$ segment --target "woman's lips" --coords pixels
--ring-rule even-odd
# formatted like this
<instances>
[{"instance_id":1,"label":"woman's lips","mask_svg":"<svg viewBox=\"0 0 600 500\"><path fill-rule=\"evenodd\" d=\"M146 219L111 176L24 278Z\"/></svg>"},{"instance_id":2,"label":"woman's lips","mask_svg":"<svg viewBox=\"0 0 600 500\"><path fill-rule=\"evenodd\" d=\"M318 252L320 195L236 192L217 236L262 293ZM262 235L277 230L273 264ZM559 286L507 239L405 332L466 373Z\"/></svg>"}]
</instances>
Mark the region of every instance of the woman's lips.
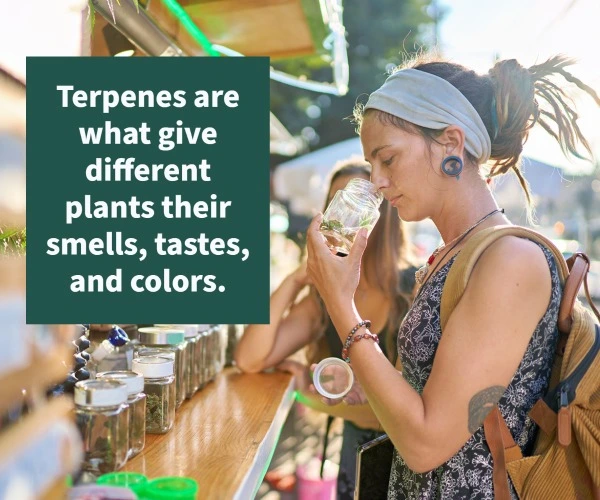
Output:
<instances>
[{"instance_id":1,"label":"woman's lips","mask_svg":"<svg viewBox=\"0 0 600 500\"><path fill-rule=\"evenodd\" d=\"M395 205L395 203L403 196L401 195L394 197L389 200L389 201L391 205Z\"/></svg>"}]
</instances>

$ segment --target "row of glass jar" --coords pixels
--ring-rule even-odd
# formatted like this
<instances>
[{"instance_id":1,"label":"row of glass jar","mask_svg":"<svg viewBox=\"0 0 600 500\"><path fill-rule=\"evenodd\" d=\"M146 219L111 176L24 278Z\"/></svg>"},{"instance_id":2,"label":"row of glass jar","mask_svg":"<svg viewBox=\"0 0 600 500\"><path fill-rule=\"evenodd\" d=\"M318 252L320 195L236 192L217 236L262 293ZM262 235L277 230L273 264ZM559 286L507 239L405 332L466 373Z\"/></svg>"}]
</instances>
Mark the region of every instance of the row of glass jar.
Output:
<instances>
[{"instance_id":1,"label":"row of glass jar","mask_svg":"<svg viewBox=\"0 0 600 500\"><path fill-rule=\"evenodd\" d=\"M137 340L115 349L98 364L97 371L131 370L133 358L159 355L171 357L175 363L176 391L176 408L180 406L186 398L191 398L193 394L215 378L225 365L229 354L228 349L228 337L231 327L237 328L237 325L156 325L153 327L139 328Z\"/></svg>"},{"instance_id":2,"label":"row of glass jar","mask_svg":"<svg viewBox=\"0 0 600 500\"><path fill-rule=\"evenodd\" d=\"M82 470L96 474L115 471L122 467L128 459L136 455L143 450L145 443L145 433L166 433L173 427L175 416L176 388L174 370L174 360L164 356L144 356L133 360L133 371L114 371L97 373L97 379L77 382L74 393L76 421L84 443L84 458Z\"/></svg>"},{"instance_id":3,"label":"row of glass jar","mask_svg":"<svg viewBox=\"0 0 600 500\"><path fill-rule=\"evenodd\" d=\"M135 344L131 366L133 371L115 370L96 373L97 380L80 381L75 387L76 420L84 442L84 461L82 469L95 474L116 471L124 465L127 459L136 455L144 448L145 433L166 433L174 426L175 411L186 397L190 398L207 383L213 380L224 364L227 325L155 325L155 327L139 329L139 343Z\"/></svg>"}]
</instances>

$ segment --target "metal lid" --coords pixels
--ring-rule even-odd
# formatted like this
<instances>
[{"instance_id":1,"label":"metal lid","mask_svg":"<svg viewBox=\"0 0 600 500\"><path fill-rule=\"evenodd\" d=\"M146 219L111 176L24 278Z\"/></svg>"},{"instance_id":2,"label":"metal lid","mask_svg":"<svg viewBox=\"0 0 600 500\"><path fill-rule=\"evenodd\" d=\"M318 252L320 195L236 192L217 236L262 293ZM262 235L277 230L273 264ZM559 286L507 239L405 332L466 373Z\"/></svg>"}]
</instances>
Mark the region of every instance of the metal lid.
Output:
<instances>
[{"instance_id":1,"label":"metal lid","mask_svg":"<svg viewBox=\"0 0 600 500\"><path fill-rule=\"evenodd\" d=\"M110 406L116 406L125 403L128 397L126 385L120 381L112 380L87 380L76 382L74 390L74 401L76 405L83 406L103 407Z\"/></svg>"},{"instance_id":2,"label":"metal lid","mask_svg":"<svg viewBox=\"0 0 600 500\"><path fill-rule=\"evenodd\" d=\"M142 357L133 359L132 366L133 371L142 374L146 378L158 378L171 376L174 372L174 361L163 357L153 357L149 356L147 357Z\"/></svg>"},{"instance_id":3,"label":"metal lid","mask_svg":"<svg viewBox=\"0 0 600 500\"><path fill-rule=\"evenodd\" d=\"M144 386L144 377L140 374L133 371L125 371L108 371L99 373L96 375L97 379L103 379L116 380L125 384L127 388L127 392L129 396L143 392Z\"/></svg>"},{"instance_id":4,"label":"metal lid","mask_svg":"<svg viewBox=\"0 0 600 500\"><path fill-rule=\"evenodd\" d=\"M147 327L138 329L138 339L141 344L160 345L175 345L184 342L185 338L184 331L180 329L171 329L156 327Z\"/></svg>"}]
</instances>

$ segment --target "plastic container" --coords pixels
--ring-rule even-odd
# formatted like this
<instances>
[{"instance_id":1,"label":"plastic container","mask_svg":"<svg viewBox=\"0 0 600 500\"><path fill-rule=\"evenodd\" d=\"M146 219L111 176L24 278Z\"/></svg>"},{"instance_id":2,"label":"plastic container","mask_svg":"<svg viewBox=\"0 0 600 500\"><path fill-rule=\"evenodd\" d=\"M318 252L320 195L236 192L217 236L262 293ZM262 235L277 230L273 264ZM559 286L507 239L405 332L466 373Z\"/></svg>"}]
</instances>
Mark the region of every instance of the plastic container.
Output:
<instances>
[{"instance_id":1,"label":"plastic container","mask_svg":"<svg viewBox=\"0 0 600 500\"><path fill-rule=\"evenodd\" d=\"M113 500L135 500L139 498L132 490L120 487L105 485L86 484L69 489L67 499L70 500L88 500L92 499Z\"/></svg>"},{"instance_id":2,"label":"plastic container","mask_svg":"<svg viewBox=\"0 0 600 500\"><path fill-rule=\"evenodd\" d=\"M126 462L129 450L129 409L127 403L127 390L124 383L112 380L88 380L78 382L75 386L74 395L76 424L82 437L84 449L84 457L82 463L82 471L89 472L93 474L101 474L115 471L122 467Z\"/></svg>"},{"instance_id":3,"label":"plastic container","mask_svg":"<svg viewBox=\"0 0 600 500\"><path fill-rule=\"evenodd\" d=\"M145 445L145 438L146 428L145 424L146 418L146 395L144 392L144 387L145 383L144 378L141 374L131 371L110 371L108 372L102 372L97 375L97 379L105 379L116 380L124 383L127 388L128 397L127 402L129 406L129 450L128 459L132 458L142 451Z\"/></svg>"},{"instance_id":4,"label":"plastic container","mask_svg":"<svg viewBox=\"0 0 600 500\"><path fill-rule=\"evenodd\" d=\"M333 399L341 398L349 392L354 382L354 378L352 370L348 364L339 358L330 357L322 360L316 367L313 374L313 383L317 391L324 396Z\"/></svg>"},{"instance_id":5,"label":"plastic container","mask_svg":"<svg viewBox=\"0 0 600 500\"><path fill-rule=\"evenodd\" d=\"M198 484L194 479L183 477L162 477L148 481L144 494L145 499L160 500L195 500L198 492Z\"/></svg>"},{"instance_id":6,"label":"plastic container","mask_svg":"<svg viewBox=\"0 0 600 500\"><path fill-rule=\"evenodd\" d=\"M319 476L320 472L321 461L315 458L305 465L299 465L297 468L297 496L298 500L336 500L336 488L338 471L338 467L334 464L327 460L325 463L323 479Z\"/></svg>"},{"instance_id":7,"label":"plastic container","mask_svg":"<svg viewBox=\"0 0 600 500\"><path fill-rule=\"evenodd\" d=\"M142 374L144 378L144 391L146 395L146 433L163 434L169 431L173 426L175 418L176 395L175 390L175 378L173 374L174 364L173 360L163 357L156 357L146 356L133 359L133 371Z\"/></svg>"},{"instance_id":8,"label":"plastic container","mask_svg":"<svg viewBox=\"0 0 600 500\"><path fill-rule=\"evenodd\" d=\"M326 237L328 246L339 254L344 255L348 254L358 231L363 227L368 228L369 235L378 220L380 215L379 208L383 200L383 194L369 181L359 178L351 179L344 189L337 191L324 213L320 229L321 233Z\"/></svg>"},{"instance_id":9,"label":"plastic container","mask_svg":"<svg viewBox=\"0 0 600 500\"><path fill-rule=\"evenodd\" d=\"M185 399L186 394L185 385L188 367L186 357L187 342L185 340L185 333L183 330L169 327L150 327L146 328L140 328L138 331L140 344L137 349L142 349L145 347L158 347L173 352L175 356L174 372L176 385L176 408L179 408Z\"/></svg>"},{"instance_id":10,"label":"plastic container","mask_svg":"<svg viewBox=\"0 0 600 500\"><path fill-rule=\"evenodd\" d=\"M138 497L143 494L148 482L147 477L142 474L131 472L116 472L103 475L97 479L96 484L100 485L124 488L127 488L133 491Z\"/></svg>"}]
</instances>

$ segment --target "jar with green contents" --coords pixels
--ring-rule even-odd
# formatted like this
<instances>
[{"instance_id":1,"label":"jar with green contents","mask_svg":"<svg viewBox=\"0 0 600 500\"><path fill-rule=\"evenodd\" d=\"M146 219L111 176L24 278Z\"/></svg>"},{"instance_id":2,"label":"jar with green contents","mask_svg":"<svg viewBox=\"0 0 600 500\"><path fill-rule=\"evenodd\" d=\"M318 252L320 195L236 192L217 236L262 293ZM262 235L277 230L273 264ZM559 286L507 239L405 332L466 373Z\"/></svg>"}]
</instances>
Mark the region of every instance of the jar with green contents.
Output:
<instances>
[{"instance_id":1,"label":"jar with green contents","mask_svg":"<svg viewBox=\"0 0 600 500\"><path fill-rule=\"evenodd\" d=\"M141 374L131 371L109 371L96 374L98 379L105 379L116 380L124 383L127 388L128 397L127 402L129 406L129 450L128 459L133 457L143 450L145 444L146 396L144 392L144 378Z\"/></svg>"},{"instance_id":2,"label":"jar with green contents","mask_svg":"<svg viewBox=\"0 0 600 500\"><path fill-rule=\"evenodd\" d=\"M179 329L158 327L149 327L138 329L139 341L138 350L148 347L160 348L173 353L175 357L174 372L176 387L176 408L179 408L185 399L186 392L185 386L188 364L187 366L186 351L187 343L185 339L184 331Z\"/></svg>"},{"instance_id":3,"label":"jar with green contents","mask_svg":"<svg viewBox=\"0 0 600 500\"><path fill-rule=\"evenodd\" d=\"M113 380L88 380L78 382L74 387L75 420L83 441L84 451L84 457L82 463L82 471L97 475L115 471L122 467L126 462L129 449L129 408L127 404L127 390L124 383Z\"/></svg>"},{"instance_id":4,"label":"jar with green contents","mask_svg":"<svg viewBox=\"0 0 600 500\"><path fill-rule=\"evenodd\" d=\"M163 434L169 431L173 426L175 418L176 397L175 378L173 374L174 366L173 360L163 357L144 356L133 359L133 371L140 374L144 377L144 391L146 395L146 433Z\"/></svg>"}]
</instances>

